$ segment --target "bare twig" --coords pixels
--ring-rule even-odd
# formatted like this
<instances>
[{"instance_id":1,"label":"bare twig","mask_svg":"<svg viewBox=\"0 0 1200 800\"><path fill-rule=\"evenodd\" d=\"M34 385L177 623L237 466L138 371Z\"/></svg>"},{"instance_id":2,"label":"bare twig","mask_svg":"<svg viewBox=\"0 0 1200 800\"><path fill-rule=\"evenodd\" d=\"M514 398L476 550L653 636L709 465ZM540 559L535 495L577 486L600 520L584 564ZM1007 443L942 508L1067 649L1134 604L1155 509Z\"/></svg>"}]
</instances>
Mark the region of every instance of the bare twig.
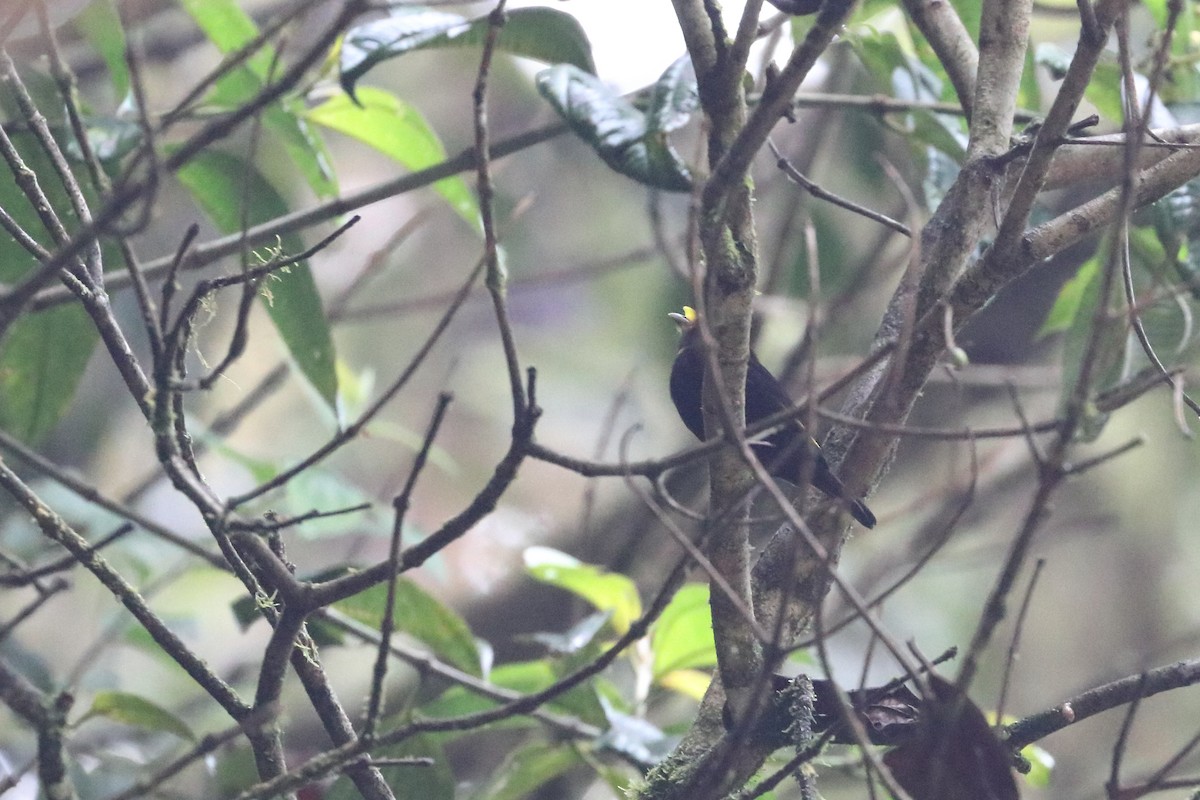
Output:
<instances>
[{"instance_id":1,"label":"bare twig","mask_svg":"<svg viewBox=\"0 0 1200 800\"><path fill-rule=\"evenodd\" d=\"M391 638L394 628L394 608L398 575L398 565L403 524L417 480L425 464L452 397L444 392L439 397L420 449L417 454L404 486L392 502L395 512L388 558L390 568L378 650L373 673L362 735L367 738L373 737L382 709L382 700Z\"/></svg>"}]
</instances>

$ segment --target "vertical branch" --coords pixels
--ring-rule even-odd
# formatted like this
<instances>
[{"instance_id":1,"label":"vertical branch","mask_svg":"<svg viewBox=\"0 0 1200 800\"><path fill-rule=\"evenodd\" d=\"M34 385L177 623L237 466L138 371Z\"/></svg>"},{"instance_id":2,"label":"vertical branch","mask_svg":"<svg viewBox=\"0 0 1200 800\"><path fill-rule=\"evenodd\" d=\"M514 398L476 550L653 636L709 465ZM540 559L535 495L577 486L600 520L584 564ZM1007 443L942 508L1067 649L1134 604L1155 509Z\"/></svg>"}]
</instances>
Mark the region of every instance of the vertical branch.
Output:
<instances>
[{"instance_id":1,"label":"vertical branch","mask_svg":"<svg viewBox=\"0 0 1200 800\"><path fill-rule=\"evenodd\" d=\"M0 701L15 714L33 727L37 734L37 762L40 787L45 796L63 800L75 800L78 796L68 773L65 749L64 732L67 728L67 715L75 698L65 691L52 698L45 697L39 689L4 662L0 660Z\"/></svg>"},{"instance_id":2,"label":"vertical branch","mask_svg":"<svg viewBox=\"0 0 1200 800\"><path fill-rule=\"evenodd\" d=\"M967 159L981 155L996 155L1008 149L1029 36L1029 26L1033 0L985 0L982 8L980 26L979 63L970 119L970 138Z\"/></svg>"},{"instance_id":3,"label":"vertical branch","mask_svg":"<svg viewBox=\"0 0 1200 800\"><path fill-rule=\"evenodd\" d=\"M35 140L44 152L59 180L74 212L82 225L86 226L92 223L90 210L74 177L65 156L55 141L44 116L33 101L17 71L16 66L6 51L0 50L0 67L3 71L5 81L12 87L13 96L22 115L28 123ZM36 208L45 225L58 244L66 242L69 237L65 228L46 195L41 193L39 188ZM91 283L97 286L102 285L100 249L98 241L93 239L83 251L83 267ZM35 196L27 194L33 203Z\"/></svg>"},{"instance_id":4,"label":"vertical branch","mask_svg":"<svg viewBox=\"0 0 1200 800\"><path fill-rule=\"evenodd\" d=\"M435 440L452 396L443 392L438 398L437 404L423 442L401 492L393 500L395 515L388 557L389 571L383 619L381 625L379 646L375 663L363 731L364 738L373 736L382 708L382 698L392 634L394 629L394 607L399 569L399 558L403 524L417 480L425 465L432 445Z\"/></svg>"},{"instance_id":5,"label":"vertical branch","mask_svg":"<svg viewBox=\"0 0 1200 800\"><path fill-rule=\"evenodd\" d=\"M37 212L42 223L60 249L35 272L37 280L49 282L65 266L70 272L60 276L73 290L93 322L114 364L142 413L149 418L151 387L129 343L114 316L104 288L97 225L61 149L53 138L45 119L34 103L8 53L0 49L0 70L6 83L11 86L18 106L28 123L35 139L52 165L83 230L92 230L92 235L80 240L77 247L71 249L70 244L80 233L69 234L33 172L22 160L6 133L0 128L0 149L24 194ZM13 316L0 317L0 333L21 312L21 304L15 304L8 312ZM26 281L22 289L28 291L37 285Z\"/></svg>"},{"instance_id":6,"label":"vertical branch","mask_svg":"<svg viewBox=\"0 0 1200 800\"><path fill-rule=\"evenodd\" d=\"M952 4L935 0L904 0L904 6L911 20L926 38L949 77L968 120L972 117L979 60L979 53L966 28Z\"/></svg>"},{"instance_id":7,"label":"vertical branch","mask_svg":"<svg viewBox=\"0 0 1200 800\"><path fill-rule=\"evenodd\" d=\"M1033 144L993 245L985 255L982 270L1000 268L1014 256L1035 200L1043 185L1055 150L1067 131L1105 46L1109 30L1128 0L1101 0L1094 9L1098 27L1083 26L1078 44L1066 74Z\"/></svg>"},{"instance_id":8,"label":"vertical branch","mask_svg":"<svg viewBox=\"0 0 1200 800\"><path fill-rule=\"evenodd\" d=\"M707 438L719 435L726 419L735 432L745 427L744 391L749 350L751 302L756 276L757 249L750 206L750 191L745 172L715 185L716 172L702 188L698 220L705 279L702 294L696 297L708 356L703 392ZM716 516L723 518L708 537L710 561L734 595L713 589L710 593L719 670L732 707L740 714L750 706L749 690L762 668L762 648L737 608L752 608L749 577L749 530L745 521L744 498L753 481L737 453L729 449L715 453L709 460L711 504ZM700 100L708 121L708 162L716 167L746 123L746 103L740 79L748 49L741 47L747 25L744 17L738 47L732 54L717 13L705 3L674 0L675 10L697 73Z\"/></svg>"},{"instance_id":9,"label":"vertical branch","mask_svg":"<svg viewBox=\"0 0 1200 800\"><path fill-rule=\"evenodd\" d=\"M62 56L54 28L47 19L46 0L39 0L38 13L50 58L52 73L58 85L74 141L80 152L94 192L101 197L111 191L111 182L91 145L81 111L76 79L70 67ZM162 353L162 329L157 322L154 305L135 253L127 237L119 234L116 241L132 280L152 358L160 358ZM142 77L131 51L127 53L132 91L140 114L145 115ZM147 150L153 152L154 141L149 126L143 121L142 131L147 138ZM96 278L103 280L103 271L98 271ZM149 208L151 204L148 200L144 207Z\"/></svg>"},{"instance_id":10,"label":"vertical branch","mask_svg":"<svg viewBox=\"0 0 1200 800\"><path fill-rule=\"evenodd\" d=\"M513 405L514 427L525 412L526 404L520 365L507 308L507 276L501 261L494 216L494 188L491 175L490 152L490 136L487 114L487 100L488 78L497 40L506 20L505 11L506 0L500 0L489 16L489 25L485 39L473 94L473 118L475 142L477 185L480 202L481 222L485 240L486 286L492 299L505 357Z\"/></svg>"}]
</instances>

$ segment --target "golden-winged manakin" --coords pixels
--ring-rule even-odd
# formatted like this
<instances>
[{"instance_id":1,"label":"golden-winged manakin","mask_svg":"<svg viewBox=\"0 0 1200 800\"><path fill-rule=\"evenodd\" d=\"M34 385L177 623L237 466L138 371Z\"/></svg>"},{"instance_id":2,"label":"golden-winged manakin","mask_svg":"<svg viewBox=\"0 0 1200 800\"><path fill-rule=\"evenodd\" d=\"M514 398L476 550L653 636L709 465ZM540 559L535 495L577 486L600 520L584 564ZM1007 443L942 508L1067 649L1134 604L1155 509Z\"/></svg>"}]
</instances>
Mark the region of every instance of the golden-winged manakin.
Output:
<instances>
[{"instance_id":1,"label":"golden-winged manakin","mask_svg":"<svg viewBox=\"0 0 1200 800\"><path fill-rule=\"evenodd\" d=\"M876 517L860 499L849 496L842 482L832 473L817 443L810 437L799 421L791 421L755 444L757 455L772 476L794 484L799 481L806 458L813 458L811 483L820 491L843 502L855 519L869 529L876 524ZM685 306L682 313L668 314L679 326L681 338L670 376L670 396L684 424L698 439L705 440L704 422L701 402L705 369L705 356L694 309ZM749 426L794 405L777 379L751 353L747 369L745 392L745 421Z\"/></svg>"}]
</instances>

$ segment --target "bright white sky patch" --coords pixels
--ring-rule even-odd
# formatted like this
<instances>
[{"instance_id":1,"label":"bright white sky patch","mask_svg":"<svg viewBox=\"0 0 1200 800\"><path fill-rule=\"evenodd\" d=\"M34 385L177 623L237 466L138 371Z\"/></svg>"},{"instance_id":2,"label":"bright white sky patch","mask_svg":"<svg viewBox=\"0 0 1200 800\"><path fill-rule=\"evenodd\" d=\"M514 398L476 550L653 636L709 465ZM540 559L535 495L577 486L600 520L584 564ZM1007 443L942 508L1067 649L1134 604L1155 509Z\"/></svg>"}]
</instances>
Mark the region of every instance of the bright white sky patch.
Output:
<instances>
[{"instance_id":1,"label":"bright white sky patch","mask_svg":"<svg viewBox=\"0 0 1200 800\"><path fill-rule=\"evenodd\" d=\"M582 25L590 40L600 80L624 94L654 83L671 63L686 52L671 0L511 0L509 8L537 6L554 8L574 16ZM731 0L723 4L723 15L730 34L737 28L745 3ZM775 54L779 64L787 58L792 43L786 35ZM764 20L778 13L772 6L764 3L762 14ZM761 52L752 52L750 64L753 72L758 69Z\"/></svg>"},{"instance_id":2,"label":"bright white sky patch","mask_svg":"<svg viewBox=\"0 0 1200 800\"><path fill-rule=\"evenodd\" d=\"M686 51L670 0L567 0L563 2L548 2L544 0L515 0L507 7L545 6L573 15L584 28L591 42L599 76L604 82L623 93L635 90L654 82L669 65Z\"/></svg>"}]
</instances>

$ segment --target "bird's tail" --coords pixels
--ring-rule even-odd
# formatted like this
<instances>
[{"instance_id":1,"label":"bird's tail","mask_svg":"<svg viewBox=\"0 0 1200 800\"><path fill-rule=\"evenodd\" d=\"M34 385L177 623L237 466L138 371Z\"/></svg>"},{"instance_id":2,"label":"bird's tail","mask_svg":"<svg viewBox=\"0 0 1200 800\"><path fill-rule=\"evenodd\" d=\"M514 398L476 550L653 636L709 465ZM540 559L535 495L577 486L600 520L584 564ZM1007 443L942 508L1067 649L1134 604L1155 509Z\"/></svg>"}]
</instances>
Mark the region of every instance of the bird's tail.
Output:
<instances>
[{"instance_id":1,"label":"bird's tail","mask_svg":"<svg viewBox=\"0 0 1200 800\"><path fill-rule=\"evenodd\" d=\"M877 520L875 516L865 504L862 500L846 500L848 509L855 520L867 528L873 528L876 524Z\"/></svg>"},{"instance_id":2,"label":"bird's tail","mask_svg":"<svg viewBox=\"0 0 1200 800\"><path fill-rule=\"evenodd\" d=\"M818 456L814 469L812 479L813 485L826 494L841 501L854 519L867 528L873 528L877 521L875 516L862 500L851 496L842 482L830 469L823 456Z\"/></svg>"}]
</instances>

